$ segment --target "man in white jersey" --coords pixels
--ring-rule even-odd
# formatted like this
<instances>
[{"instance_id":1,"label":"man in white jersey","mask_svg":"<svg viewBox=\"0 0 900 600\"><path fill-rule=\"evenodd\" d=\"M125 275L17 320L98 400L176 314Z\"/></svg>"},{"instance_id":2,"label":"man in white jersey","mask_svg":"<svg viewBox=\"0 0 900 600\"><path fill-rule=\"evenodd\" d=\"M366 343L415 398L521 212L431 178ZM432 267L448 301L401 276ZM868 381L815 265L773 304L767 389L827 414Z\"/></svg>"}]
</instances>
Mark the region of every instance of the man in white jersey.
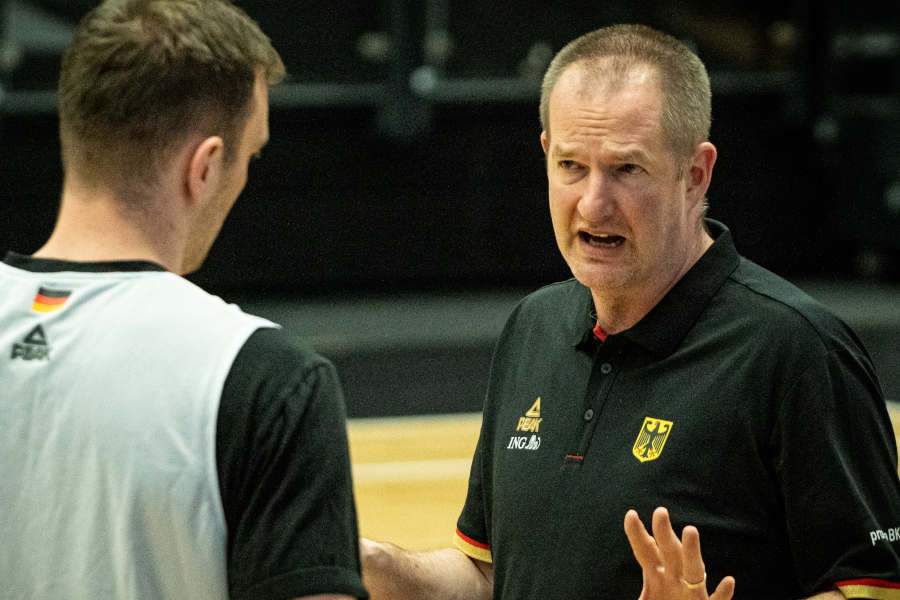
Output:
<instances>
[{"instance_id":1,"label":"man in white jersey","mask_svg":"<svg viewBox=\"0 0 900 600\"><path fill-rule=\"evenodd\" d=\"M63 59L59 88L60 133L65 177L58 220L48 242L31 257L10 252L0 266L0 582L4 598L294 598L339 599L368 597L361 581L342 392L332 365L264 320L245 314L180 277L198 268L246 181L248 163L268 141L268 89L285 75L281 59L253 20L226 0L107 0L83 18Z\"/></svg>"}]
</instances>

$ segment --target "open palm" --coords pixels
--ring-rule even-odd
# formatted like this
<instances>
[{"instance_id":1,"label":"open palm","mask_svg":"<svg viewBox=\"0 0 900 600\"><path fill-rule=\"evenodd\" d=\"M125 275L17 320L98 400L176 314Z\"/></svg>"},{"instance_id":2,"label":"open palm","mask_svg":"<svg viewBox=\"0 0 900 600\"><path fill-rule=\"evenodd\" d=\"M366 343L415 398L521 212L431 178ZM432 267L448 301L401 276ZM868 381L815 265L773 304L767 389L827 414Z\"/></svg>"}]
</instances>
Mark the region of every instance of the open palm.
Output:
<instances>
[{"instance_id":1,"label":"open palm","mask_svg":"<svg viewBox=\"0 0 900 600\"><path fill-rule=\"evenodd\" d=\"M652 519L652 536L647 532L636 511L630 509L625 517L625 531L634 554L643 571L643 587L638 600L731 600L735 586L734 577L726 577L719 584L712 595L708 595L705 568L700 548L699 532L692 526L685 527L680 540L672 528L668 511L661 507L654 511Z\"/></svg>"}]
</instances>

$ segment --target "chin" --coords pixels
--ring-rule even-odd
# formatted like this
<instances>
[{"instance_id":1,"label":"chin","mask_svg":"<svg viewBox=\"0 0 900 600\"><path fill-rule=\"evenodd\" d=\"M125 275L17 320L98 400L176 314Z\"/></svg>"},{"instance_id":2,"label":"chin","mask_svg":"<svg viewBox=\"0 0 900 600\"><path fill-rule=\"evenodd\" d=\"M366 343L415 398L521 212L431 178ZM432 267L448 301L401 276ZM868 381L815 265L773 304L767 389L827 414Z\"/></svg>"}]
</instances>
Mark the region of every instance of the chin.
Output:
<instances>
[{"instance_id":1,"label":"chin","mask_svg":"<svg viewBox=\"0 0 900 600\"><path fill-rule=\"evenodd\" d=\"M597 291L612 291L625 288L631 280L630 273L623 272L617 269L606 268L600 269L595 267L591 268L573 268L572 271L575 278L584 286Z\"/></svg>"}]
</instances>

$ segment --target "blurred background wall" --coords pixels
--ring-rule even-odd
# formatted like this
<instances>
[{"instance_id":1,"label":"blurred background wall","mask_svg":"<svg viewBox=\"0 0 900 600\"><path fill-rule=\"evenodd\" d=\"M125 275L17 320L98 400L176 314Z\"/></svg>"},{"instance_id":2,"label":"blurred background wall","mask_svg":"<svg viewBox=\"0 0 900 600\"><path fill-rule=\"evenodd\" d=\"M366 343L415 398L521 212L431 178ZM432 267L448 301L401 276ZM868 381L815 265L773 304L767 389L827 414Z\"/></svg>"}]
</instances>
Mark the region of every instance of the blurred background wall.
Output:
<instances>
[{"instance_id":1,"label":"blurred background wall","mask_svg":"<svg viewBox=\"0 0 900 600\"><path fill-rule=\"evenodd\" d=\"M569 40L596 27L619 22L640 22L666 30L690 44L708 66L714 94L712 140L720 151L710 191L711 215L730 226L742 254L795 281L827 281L882 286L882 307L893 308L900 274L900 11L896 2L869 1L611 1L485 2L478 0L349 0L345 2L276 2L246 0L236 2L259 21L285 59L290 79L271 93L271 140L203 268L191 278L211 290L292 323L306 334L346 325L334 316L332 299L301 317L261 298L329 297L364 302L340 318L372 322L370 298L404 292L405 301L383 300L383 308L399 313L383 321L393 331L404 317L431 329L448 310L422 301L418 293L440 294L455 311L442 347L419 336L405 346L378 335L371 358L349 351L366 339L358 323L352 343L321 341L344 372L353 415L416 412L398 399L400 371L417 359L422 372L444 372L444 380L423 383L410 403L438 385L471 385L449 409L477 409L495 331L517 293L570 275L557 252L549 220L537 110L539 82L547 62ZM95 3L81 0L0 0L0 247L30 254L45 241L54 219L61 182L53 91L61 52L76 20ZM350 391L371 388L375 371L387 388L384 410L367 409ZM894 329L879 329L889 371L897 372ZM472 362L446 370L450 355ZM441 399L424 413L449 408ZM464 382L455 373L475 373ZM483 296L510 289L508 296ZM452 339L462 329L464 342Z\"/></svg>"},{"instance_id":2,"label":"blurred background wall","mask_svg":"<svg viewBox=\"0 0 900 600\"><path fill-rule=\"evenodd\" d=\"M565 42L600 25L636 21L661 28L692 44L709 68L714 94L713 141L721 151L710 193L713 216L725 221L733 230L743 253L783 274L897 277L900 216L900 22L897 2L701 1L682 2L569 1L488 3L477 0L352 0L341 3L238 1L261 24L285 58L291 79L272 95L272 141L197 281L216 288L323 290L356 287L529 284L557 279L567 274L555 251L547 212L537 116L538 84L546 63ZM55 214L60 177L53 98L59 55L73 23L95 3L84 0L2 0L0 151L2 157L0 246L31 252L45 240Z\"/></svg>"}]
</instances>

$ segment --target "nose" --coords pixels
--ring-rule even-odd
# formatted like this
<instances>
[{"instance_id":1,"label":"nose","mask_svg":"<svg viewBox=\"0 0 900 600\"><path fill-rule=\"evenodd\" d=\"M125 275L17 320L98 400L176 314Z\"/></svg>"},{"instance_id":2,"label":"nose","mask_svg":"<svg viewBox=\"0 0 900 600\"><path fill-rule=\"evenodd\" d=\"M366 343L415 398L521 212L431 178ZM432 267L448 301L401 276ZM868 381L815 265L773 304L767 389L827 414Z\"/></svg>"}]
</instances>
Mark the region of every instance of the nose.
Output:
<instances>
[{"instance_id":1,"label":"nose","mask_svg":"<svg viewBox=\"0 0 900 600\"><path fill-rule=\"evenodd\" d=\"M578 211L582 218L589 222L598 222L614 213L615 205L615 192L613 183L608 175L594 169L586 181L586 187L578 203Z\"/></svg>"}]
</instances>

